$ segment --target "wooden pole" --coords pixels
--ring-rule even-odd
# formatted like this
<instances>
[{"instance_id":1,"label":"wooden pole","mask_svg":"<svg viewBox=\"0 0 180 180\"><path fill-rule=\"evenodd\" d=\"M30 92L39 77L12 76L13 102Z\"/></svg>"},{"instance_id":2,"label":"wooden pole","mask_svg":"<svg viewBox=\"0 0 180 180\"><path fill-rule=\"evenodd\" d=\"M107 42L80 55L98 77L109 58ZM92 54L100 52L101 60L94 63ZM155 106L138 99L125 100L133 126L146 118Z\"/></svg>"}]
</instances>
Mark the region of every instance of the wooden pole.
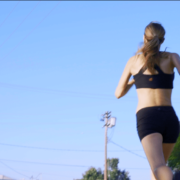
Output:
<instances>
[{"instance_id":1,"label":"wooden pole","mask_svg":"<svg viewBox=\"0 0 180 180\"><path fill-rule=\"evenodd\" d=\"M108 112L106 112L105 123L105 163L104 176L104 180L107 180L107 135L108 125L107 127L108 121Z\"/></svg>"}]
</instances>

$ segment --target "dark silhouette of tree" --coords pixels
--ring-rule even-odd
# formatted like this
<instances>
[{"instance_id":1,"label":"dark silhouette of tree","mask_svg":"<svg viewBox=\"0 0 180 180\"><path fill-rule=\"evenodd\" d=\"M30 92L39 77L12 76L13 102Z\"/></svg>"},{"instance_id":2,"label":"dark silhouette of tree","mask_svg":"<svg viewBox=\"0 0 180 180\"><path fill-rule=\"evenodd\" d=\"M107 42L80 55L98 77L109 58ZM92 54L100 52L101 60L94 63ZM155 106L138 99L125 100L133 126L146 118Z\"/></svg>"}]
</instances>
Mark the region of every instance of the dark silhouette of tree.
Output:
<instances>
[{"instance_id":1,"label":"dark silhouette of tree","mask_svg":"<svg viewBox=\"0 0 180 180\"><path fill-rule=\"evenodd\" d=\"M180 171L180 133L179 136L172 152L169 158L167 163L170 168L175 171L177 170Z\"/></svg>"},{"instance_id":2,"label":"dark silhouette of tree","mask_svg":"<svg viewBox=\"0 0 180 180\"><path fill-rule=\"evenodd\" d=\"M119 159L117 158L113 158L111 159L107 159L108 169L108 180L130 180L129 173L130 172L126 172L125 170L122 171L119 169L118 168Z\"/></svg>"},{"instance_id":3,"label":"dark silhouette of tree","mask_svg":"<svg viewBox=\"0 0 180 180\"><path fill-rule=\"evenodd\" d=\"M111 159L107 159L108 169L108 173L107 171L108 176L108 180L130 180L129 173L124 170L122 171L119 169L118 168L119 159L117 158L113 158ZM86 170L85 174L83 174L83 176L82 180L104 180L104 173L101 169L97 169L93 167L92 167L87 171Z\"/></svg>"},{"instance_id":4,"label":"dark silhouette of tree","mask_svg":"<svg viewBox=\"0 0 180 180\"><path fill-rule=\"evenodd\" d=\"M101 170L102 169L96 169L93 167L92 167L87 171L86 170L85 174L83 174L83 179L81 180L103 180L104 178L104 176Z\"/></svg>"},{"instance_id":5,"label":"dark silhouette of tree","mask_svg":"<svg viewBox=\"0 0 180 180\"><path fill-rule=\"evenodd\" d=\"M173 178L173 180L180 180L180 133L179 136L172 152L168 160L167 165L172 169L174 173ZM180 127L180 121L179 123L179 129Z\"/></svg>"}]
</instances>

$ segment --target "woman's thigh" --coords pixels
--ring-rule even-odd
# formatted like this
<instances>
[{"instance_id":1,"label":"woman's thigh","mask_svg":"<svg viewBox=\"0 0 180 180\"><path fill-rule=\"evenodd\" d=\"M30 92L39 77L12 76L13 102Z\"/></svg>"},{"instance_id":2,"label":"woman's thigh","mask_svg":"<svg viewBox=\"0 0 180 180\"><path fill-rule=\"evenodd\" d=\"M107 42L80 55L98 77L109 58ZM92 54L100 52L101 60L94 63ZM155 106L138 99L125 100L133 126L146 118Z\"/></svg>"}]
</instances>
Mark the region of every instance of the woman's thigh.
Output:
<instances>
[{"instance_id":1,"label":"woman's thigh","mask_svg":"<svg viewBox=\"0 0 180 180\"><path fill-rule=\"evenodd\" d=\"M155 169L162 165L166 165L166 164L163 152L163 148L162 144L163 138L161 134L159 133L153 133L144 137L141 141L143 148L145 152L147 158L149 162L152 171L153 173Z\"/></svg>"},{"instance_id":2,"label":"woman's thigh","mask_svg":"<svg viewBox=\"0 0 180 180\"><path fill-rule=\"evenodd\" d=\"M167 163L167 159L168 160L171 153L175 145L175 143L163 143L162 145L163 151L165 162L166 163ZM153 171L151 171L151 180L156 180L155 176L154 175Z\"/></svg>"}]
</instances>

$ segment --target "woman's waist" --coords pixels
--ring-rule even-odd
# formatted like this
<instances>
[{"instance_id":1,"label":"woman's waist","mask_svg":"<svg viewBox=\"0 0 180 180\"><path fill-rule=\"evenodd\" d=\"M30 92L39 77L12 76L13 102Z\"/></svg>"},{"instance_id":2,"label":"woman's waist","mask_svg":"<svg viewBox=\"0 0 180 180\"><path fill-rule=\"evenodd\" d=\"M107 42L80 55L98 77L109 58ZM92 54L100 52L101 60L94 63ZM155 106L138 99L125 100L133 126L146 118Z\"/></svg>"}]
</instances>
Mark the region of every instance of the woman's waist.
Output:
<instances>
[{"instance_id":1,"label":"woman's waist","mask_svg":"<svg viewBox=\"0 0 180 180\"><path fill-rule=\"evenodd\" d=\"M138 89L137 92L138 97L139 101L139 102L144 101L151 103L158 104L163 104L171 101L172 90L170 89L156 89L146 88L148 89L143 88L142 89Z\"/></svg>"},{"instance_id":2,"label":"woman's waist","mask_svg":"<svg viewBox=\"0 0 180 180\"><path fill-rule=\"evenodd\" d=\"M149 107L145 107L141 109L136 113L136 117L137 123L138 125L146 123L156 123L157 121L160 122L160 120L163 124L166 119L170 119L174 116L176 116L175 110L174 110L173 106L153 106Z\"/></svg>"},{"instance_id":3,"label":"woman's waist","mask_svg":"<svg viewBox=\"0 0 180 180\"><path fill-rule=\"evenodd\" d=\"M141 103L139 102L137 107L136 110L136 114L140 111L144 109L150 108L153 109L159 109L157 108L165 109L172 108L171 100L170 102L166 102L162 103L163 102L159 103Z\"/></svg>"}]
</instances>

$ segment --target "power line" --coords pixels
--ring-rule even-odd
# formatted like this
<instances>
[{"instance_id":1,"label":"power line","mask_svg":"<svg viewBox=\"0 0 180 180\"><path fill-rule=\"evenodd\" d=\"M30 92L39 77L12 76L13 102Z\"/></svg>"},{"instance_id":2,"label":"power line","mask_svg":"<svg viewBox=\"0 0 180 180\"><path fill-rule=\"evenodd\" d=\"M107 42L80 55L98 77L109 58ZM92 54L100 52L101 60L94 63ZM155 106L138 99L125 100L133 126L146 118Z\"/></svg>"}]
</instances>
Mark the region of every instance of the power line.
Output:
<instances>
[{"instance_id":1,"label":"power line","mask_svg":"<svg viewBox=\"0 0 180 180\"><path fill-rule=\"evenodd\" d=\"M41 91L42 93L42 91L49 92L62 93L69 94L84 95L95 96L110 97L112 98L113 96L114 95L104 94L87 93L81 92L67 91L52 89L44 88L40 88L27 86L12 84L4 83L0 82L0 86L10 88L21 88L29 90Z\"/></svg>"},{"instance_id":2,"label":"power line","mask_svg":"<svg viewBox=\"0 0 180 180\"><path fill-rule=\"evenodd\" d=\"M4 59L5 58L19 46L32 32L46 19L53 11L59 4L61 1L59 1L51 10L47 15L46 13L46 16L32 29L19 43L6 55L1 59Z\"/></svg>"},{"instance_id":3,"label":"power line","mask_svg":"<svg viewBox=\"0 0 180 180\"><path fill-rule=\"evenodd\" d=\"M61 93L61 96L63 93L63 96L66 95L73 97L78 97L89 98L93 99L92 98L104 100L106 98L117 101L118 100L114 97L116 96L105 94L98 94L78 92L66 91L50 89L44 88L40 88L32 87L28 86L16 85L5 83L0 82L0 86L2 87L9 88L19 88L32 91L39 92L49 93L52 94L57 93ZM127 97L124 99L121 100L126 100L127 102L127 98L128 99L132 101L133 100L131 99L136 97ZM132 99L134 100L136 99Z\"/></svg>"},{"instance_id":4,"label":"power line","mask_svg":"<svg viewBox=\"0 0 180 180\"><path fill-rule=\"evenodd\" d=\"M22 24L34 10L39 4L41 1L39 1L33 8L30 12L23 20L15 29L3 42L0 46L0 49L2 47L5 42L7 42L7 41L15 32Z\"/></svg>"},{"instance_id":5,"label":"power line","mask_svg":"<svg viewBox=\"0 0 180 180\"><path fill-rule=\"evenodd\" d=\"M7 167L13 171L17 173L26 177L30 178L30 177L23 174L17 171L6 164L4 162L0 161L0 163Z\"/></svg>"},{"instance_id":6,"label":"power line","mask_svg":"<svg viewBox=\"0 0 180 180\"><path fill-rule=\"evenodd\" d=\"M82 165L73 165L65 164L51 163L37 162L24 161L16 160L1 159L0 160L0 161L4 161L17 162L21 163L36 164L48 165L57 166L62 166L77 167L90 167L92 166Z\"/></svg>"},{"instance_id":7,"label":"power line","mask_svg":"<svg viewBox=\"0 0 180 180\"><path fill-rule=\"evenodd\" d=\"M15 9L20 2L20 1L16 3L14 7L7 16L4 20L0 25L0 29L1 27L5 22L11 14Z\"/></svg>"},{"instance_id":8,"label":"power line","mask_svg":"<svg viewBox=\"0 0 180 180\"><path fill-rule=\"evenodd\" d=\"M120 169L129 169L142 170L149 170L149 168L130 168L124 167L120 167ZM58 176L59 178L60 174L51 173L43 172L41 170L41 173L48 176L48 175L53 176ZM31 172L35 173L39 173L39 171L33 171L32 169L32 171L24 169L17 169L20 170L22 172L23 171L24 172L28 172L33 173ZM69 178L70 178L70 177L69 176Z\"/></svg>"},{"instance_id":9,"label":"power line","mask_svg":"<svg viewBox=\"0 0 180 180\"><path fill-rule=\"evenodd\" d=\"M148 159L144 157L133 152L117 144L112 141L110 141L111 143L122 148L123 149L135 155L147 160Z\"/></svg>"},{"instance_id":10,"label":"power line","mask_svg":"<svg viewBox=\"0 0 180 180\"><path fill-rule=\"evenodd\" d=\"M22 163L35 164L48 165L57 166L61 166L76 167L95 167L91 165L90 166L84 165L73 165L65 164L51 163L37 162L24 161L16 160L1 159L0 160L1 161L6 161L15 162ZM129 169L150 169L148 168L126 168ZM123 167L122 169L124 169Z\"/></svg>"},{"instance_id":11,"label":"power line","mask_svg":"<svg viewBox=\"0 0 180 180\"><path fill-rule=\"evenodd\" d=\"M21 145L17 145L2 143L0 143L0 145L7 146L11 146L21 148L37 149L44 150L60 151L68 151L83 152L104 152L104 150L80 150L66 149L51 148L39 147L27 146ZM107 152L124 152L122 151L117 151L119 150L115 151L117 150L112 150ZM144 151L142 150L132 150L135 151Z\"/></svg>"},{"instance_id":12,"label":"power line","mask_svg":"<svg viewBox=\"0 0 180 180\"><path fill-rule=\"evenodd\" d=\"M78 92L72 91L68 91L52 89L44 88L40 88L28 86L13 84L6 83L0 82L0 86L2 87L9 88L19 88L27 90L29 90L37 92L54 93L62 93L64 95L79 97L94 98L98 99L102 99L107 98L117 100L115 97L115 96L108 94L102 94L90 93ZM133 100L137 100L137 97L133 96L126 96L126 98L123 97L121 100L125 100L130 99L131 101ZM176 97L173 97L173 99L179 101L180 99Z\"/></svg>"}]
</instances>

